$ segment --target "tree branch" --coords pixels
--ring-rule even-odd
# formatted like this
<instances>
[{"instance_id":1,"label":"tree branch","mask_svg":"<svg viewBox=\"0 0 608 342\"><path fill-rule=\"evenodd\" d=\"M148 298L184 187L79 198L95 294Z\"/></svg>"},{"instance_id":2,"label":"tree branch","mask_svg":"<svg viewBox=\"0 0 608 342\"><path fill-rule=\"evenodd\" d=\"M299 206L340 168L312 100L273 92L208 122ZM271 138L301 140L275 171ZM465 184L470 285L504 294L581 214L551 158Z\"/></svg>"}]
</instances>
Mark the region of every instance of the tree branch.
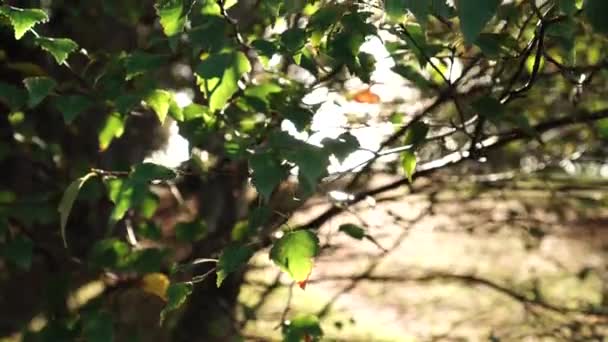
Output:
<instances>
[{"instance_id":1,"label":"tree branch","mask_svg":"<svg viewBox=\"0 0 608 342\"><path fill-rule=\"evenodd\" d=\"M608 118L608 108L599 111L587 114L578 114L548 121L535 125L532 129L538 134L554 129L570 125L593 122L601 119ZM415 178L427 176L441 169L455 165L474 157L466 151L456 151L436 160L431 161L420 165L412 177ZM478 154L483 154L517 140L529 138L529 134L518 128L505 133L490 137L480 142L481 147L477 150ZM358 203L368 197L373 197L401 186L410 183L406 177L385 185L356 194L352 200L348 203L350 205ZM317 229L328 220L343 211L341 207L334 206L307 223L301 226L302 229Z\"/></svg>"}]
</instances>

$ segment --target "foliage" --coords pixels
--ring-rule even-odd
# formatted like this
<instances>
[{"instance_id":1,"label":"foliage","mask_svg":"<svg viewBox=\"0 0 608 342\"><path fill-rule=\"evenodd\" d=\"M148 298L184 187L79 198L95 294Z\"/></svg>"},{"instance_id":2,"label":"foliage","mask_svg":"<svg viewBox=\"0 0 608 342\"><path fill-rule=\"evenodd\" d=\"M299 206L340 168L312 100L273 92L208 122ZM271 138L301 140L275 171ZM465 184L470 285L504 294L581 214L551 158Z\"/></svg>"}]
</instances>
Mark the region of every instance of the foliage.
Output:
<instances>
[{"instance_id":1,"label":"foliage","mask_svg":"<svg viewBox=\"0 0 608 342\"><path fill-rule=\"evenodd\" d=\"M8 172L0 187L7 200L0 203L0 251L10 274L34 272L38 259L51 258L69 272L134 273L144 280L146 274L166 274L169 284L162 296L166 301L161 317L187 303L190 295L214 272L218 288L231 273L237 278L254 253L268 249L270 259L304 289L322 245L316 231L327 219L355 203L409 183L443 168L469 163L475 171L517 169L521 160L532 153L569 160L574 149L602 156L607 136L606 83L606 1L599 0L500 1L496 0L356 1L312 1L111 0L76 3L52 1L39 8L16 7L0 1L0 39L7 44L0 47L0 108L7 113L0 123L0 163ZM327 167L345 162L355 151L369 151L355 135L354 126L369 123L357 117L338 133L314 143L281 128L289 122L303 135L311 137L320 103L312 104L305 96L322 87L335 94L342 92L343 80L356 78L368 87L353 98L354 102L392 109L381 118L395 127L368 161L331 175ZM392 70L420 94L421 103L432 104L418 113L382 101L382 94L374 94L376 57L364 48L367 41L381 41L395 65ZM89 340L109 340L116 336L110 314L93 302L76 309L46 313L49 324L38 333L42 336L56 327ZM306 224L290 227L287 220L306 200L321 194L324 185L343 178L354 180L344 190L353 195ZM143 160L159 145L153 140L172 122L189 144L191 159L171 168ZM317 338L323 334L316 316L299 316L283 327L286 341ZM361 175L375 173L372 163L400 177L398 181L367 191L356 191ZM364 227L346 223L338 229L356 240L373 239ZM197 258L217 258L216 265L201 276L191 268ZM160 190L170 188L177 204L168 220ZM504 157L494 158L488 167L474 162L504 147ZM209 211L228 207L224 203L245 208L245 214ZM288 202L280 198L286 182L296 184ZM178 191L206 197L206 201L183 201ZM86 20L117 31L103 37ZM249 202L242 189L250 184L259 197ZM160 248L139 244L139 240L155 240ZM175 256L185 249L202 255ZM179 103L183 94L190 94L190 104ZM556 129L560 139L542 134ZM206 185L197 190L188 187L198 182ZM286 204L300 203L289 210L280 210ZM382 157L394 154L400 157L385 161ZM27 321L13 329L27 330Z\"/></svg>"}]
</instances>

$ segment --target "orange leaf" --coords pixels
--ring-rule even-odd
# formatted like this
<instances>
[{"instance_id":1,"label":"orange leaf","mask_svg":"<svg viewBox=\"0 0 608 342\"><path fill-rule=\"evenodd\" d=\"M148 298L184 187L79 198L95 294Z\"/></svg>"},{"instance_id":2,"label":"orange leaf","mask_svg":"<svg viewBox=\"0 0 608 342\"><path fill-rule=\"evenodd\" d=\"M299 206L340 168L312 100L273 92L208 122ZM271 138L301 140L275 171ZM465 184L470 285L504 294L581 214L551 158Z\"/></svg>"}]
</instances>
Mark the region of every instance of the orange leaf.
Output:
<instances>
[{"instance_id":1,"label":"orange leaf","mask_svg":"<svg viewBox=\"0 0 608 342\"><path fill-rule=\"evenodd\" d=\"M353 99L357 102L361 103L376 104L380 102L380 97L376 94L372 92L370 88L368 88L363 90L356 93L353 97Z\"/></svg>"}]
</instances>

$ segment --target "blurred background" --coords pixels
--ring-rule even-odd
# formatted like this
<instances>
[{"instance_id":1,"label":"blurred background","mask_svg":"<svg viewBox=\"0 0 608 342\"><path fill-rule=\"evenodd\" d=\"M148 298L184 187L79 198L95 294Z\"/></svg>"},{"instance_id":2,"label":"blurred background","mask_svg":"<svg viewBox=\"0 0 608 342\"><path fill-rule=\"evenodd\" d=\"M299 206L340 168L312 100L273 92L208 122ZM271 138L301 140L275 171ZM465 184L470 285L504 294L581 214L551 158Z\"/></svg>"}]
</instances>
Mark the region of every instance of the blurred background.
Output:
<instances>
[{"instance_id":1,"label":"blurred background","mask_svg":"<svg viewBox=\"0 0 608 342\"><path fill-rule=\"evenodd\" d=\"M141 341L283 341L282 323L301 313L318 315L326 341L604 341L608 335L608 106L607 39L580 1L496 1L496 14L487 19L484 40L469 45L460 34L458 12L453 1L431 1L423 21L411 2L403 1L404 14L395 19L384 1L198 1L179 40L167 40L152 1L120 0L46 1L0 1L0 5L45 9L51 21L19 42L5 15L0 28L0 219L0 341L113 340L97 333L109 317L100 318L90 307L107 307L115 324L114 340L129 340L132 330L143 333ZM218 291L213 280L199 283L190 301L161 327L157 323L164 301L157 297L120 297L123 281L131 291L144 271L119 273L111 282L99 278L108 268L90 266L114 205L101 180L91 181L82 190L67 227L70 249L63 248L56 205L70 182L97 167L100 177L127 174L131 166L144 160L181 171L174 182L150 184L150 199L117 223L115 238L130 242L131 222L142 250L167 248L176 252L170 261L188 263L200 257L217 256L223 246L236 241L258 199L251 181L247 153L261 145L271 128L318 148L348 133L359 146L342 158L332 156L315 194L303 199L294 195L300 170L294 166L269 202L281 224L270 228L260 241L274 240L293 227L317 228L321 249L305 287L295 283L270 261L268 243L258 250L242 272L235 272ZM180 120L170 115L162 124L141 94L152 86L170 90L174 105L185 111L208 100L198 86L195 64L208 52L227 48L245 50L253 68L238 83L243 89L274 85L278 96L265 95L261 110L250 103L229 102L217 121L206 116ZM24 77L54 77L60 86L38 107L28 109L14 101L25 92ZM37 35L69 36L80 44L64 65L37 47ZM343 61L332 42L349 29L360 35L352 65ZM310 33L300 51L305 62L296 62L285 50L285 32L302 27ZM128 76L126 60L143 51L163 58ZM176 226L203 220L206 228L193 232L191 240L177 237ZM287 113L291 100L310 119L303 124ZM339 14L326 25L316 22L327 7ZM98 106L60 100L72 96L88 97ZM73 336L87 325L98 339ZM259 40L276 45L270 54L252 43ZM345 233L344 224L358 227ZM539 29L549 21L554 29Z\"/></svg>"}]
</instances>

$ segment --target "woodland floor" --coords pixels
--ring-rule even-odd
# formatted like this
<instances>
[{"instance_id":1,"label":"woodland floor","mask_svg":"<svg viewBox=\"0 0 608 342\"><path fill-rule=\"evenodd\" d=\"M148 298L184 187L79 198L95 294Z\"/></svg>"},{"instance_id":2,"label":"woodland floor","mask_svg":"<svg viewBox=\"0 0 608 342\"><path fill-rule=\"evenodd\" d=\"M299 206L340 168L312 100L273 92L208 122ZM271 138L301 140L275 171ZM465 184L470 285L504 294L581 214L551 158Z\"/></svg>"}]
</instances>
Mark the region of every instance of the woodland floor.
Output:
<instances>
[{"instance_id":1,"label":"woodland floor","mask_svg":"<svg viewBox=\"0 0 608 342\"><path fill-rule=\"evenodd\" d=\"M388 196L392 199L358 205L349 212L333 219L321 229L321 241L326 247L318 259L306 291L291 285L286 276L278 276L275 268L270 267L266 250L255 257L255 266L247 275L248 283L240 295L244 311L253 314L245 325L245 331L252 341L281 339L277 325L281 318L304 312L321 313L325 340L356 341L473 341L567 341L576 339L572 332L601 340L607 325L595 324L590 317L565 315L537 304L537 300L562 308L589 308L599 306L602 301L602 278L608 279L608 200L605 184L583 184L574 188L567 182L537 180L502 183L497 189L466 185L433 193L404 195L398 190ZM368 232L384 250L368 240L354 240L337 230L341 223L354 223L367 226ZM293 220L302 223L327 206L319 205ZM285 313L285 305L290 300L290 310ZM264 294L263 304L257 304ZM276 284L268 291L268 284Z\"/></svg>"}]
</instances>

